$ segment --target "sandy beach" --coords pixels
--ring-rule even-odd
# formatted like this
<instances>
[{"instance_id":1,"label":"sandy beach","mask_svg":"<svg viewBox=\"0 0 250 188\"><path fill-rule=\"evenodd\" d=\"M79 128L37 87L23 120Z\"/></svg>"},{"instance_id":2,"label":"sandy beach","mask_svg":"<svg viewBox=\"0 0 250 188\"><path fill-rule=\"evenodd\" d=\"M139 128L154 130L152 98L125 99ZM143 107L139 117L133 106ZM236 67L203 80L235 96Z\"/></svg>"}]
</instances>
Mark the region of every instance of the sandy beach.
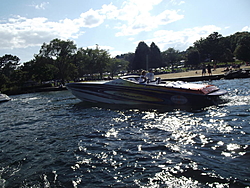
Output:
<instances>
[{"instance_id":1,"label":"sandy beach","mask_svg":"<svg viewBox=\"0 0 250 188\"><path fill-rule=\"evenodd\" d=\"M194 77L198 77L202 76L202 70L200 69L196 70L193 70L185 72L173 73L157 75L158 76L162 79L172 79L177 78ZM222 71L226 68L224 67L222 68L218 68L215 70L212 69L212 74L213 76L217 75L221 75L225 73L225 72ZM250 66L241 66L241 69L250 68ZM208 74L207 72L205 76L208 76Z\"/></svg>"}]
</instances>

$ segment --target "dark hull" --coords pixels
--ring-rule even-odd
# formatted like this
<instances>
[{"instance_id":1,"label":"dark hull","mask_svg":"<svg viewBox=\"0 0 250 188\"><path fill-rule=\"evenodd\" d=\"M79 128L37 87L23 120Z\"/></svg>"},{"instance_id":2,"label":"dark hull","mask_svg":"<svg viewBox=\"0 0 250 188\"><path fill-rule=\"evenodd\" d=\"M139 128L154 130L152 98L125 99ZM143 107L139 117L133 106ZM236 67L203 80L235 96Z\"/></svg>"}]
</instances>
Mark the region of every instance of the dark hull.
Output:
<instances>
[{"instance_id":1,"label":"dark hull","mask_svg":"<svg viewBox=\"0 0 250 188\"><path fill-rule=\"evenodd\" d=\"M132 105L155 106L159 107L163 106L180 107L202 107L209 106L215 104L219 97L218 95L208 96L210 95L205 95L199 91L195 91L190 89L185 89L169 87L163 87L148 85L139 85L137 88L132 85L124 86L111 85L107 84L84 83L75 83L67 85L67 87L75 96L83 101L86 101L94 103L112 104L121 105Z\"/></svg>"},{"instance_id":2,"label":"dark hull","mask_svg":"<svg viewBox=\"0 0 250 188\"><path fill-rule=\"evenodd\" d=\"M0 100L0 103L8 102L10 100Z\"/></svg>"}]
</instances>

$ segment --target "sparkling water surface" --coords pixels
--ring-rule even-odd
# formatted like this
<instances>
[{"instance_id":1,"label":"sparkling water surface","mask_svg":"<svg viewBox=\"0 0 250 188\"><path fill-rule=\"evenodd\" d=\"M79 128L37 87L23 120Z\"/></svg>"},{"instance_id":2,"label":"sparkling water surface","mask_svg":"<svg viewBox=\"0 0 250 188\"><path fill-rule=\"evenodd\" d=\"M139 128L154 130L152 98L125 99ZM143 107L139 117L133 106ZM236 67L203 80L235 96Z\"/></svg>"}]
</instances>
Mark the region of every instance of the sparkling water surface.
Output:
<instances>
[{"instance_id":1,"label":"sparkling water surface","mask_svg":"<svg viewBox=\"0 0 250 188\"><path fill-rule=\"evenodd\" d=\"M19 187L124 187L193 187L250 187L250 85L250 79L236 79L234 80L224 80L212 81L213 84L227 90L228 94L222 97L227 101L217 106L212 106L201 110L193 111L175 110L165 111L133 109L101 107L94 107L82 102L74 97L69 91L38 93L11 96L12 100L8 102L0 104L0 187L12 188Z\"/></svg>"}]
</instances>

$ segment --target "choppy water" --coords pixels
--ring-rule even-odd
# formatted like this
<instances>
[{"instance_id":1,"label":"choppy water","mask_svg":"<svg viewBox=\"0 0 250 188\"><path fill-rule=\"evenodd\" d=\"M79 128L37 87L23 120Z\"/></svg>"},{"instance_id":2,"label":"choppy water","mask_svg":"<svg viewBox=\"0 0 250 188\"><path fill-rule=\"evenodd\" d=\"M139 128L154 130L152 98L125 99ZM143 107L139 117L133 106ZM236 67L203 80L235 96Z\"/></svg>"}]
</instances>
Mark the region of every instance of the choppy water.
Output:
<instances>
[{"instance_id":1,"label":"choppy water","mask_svg":"<svg viewBox=\"0 0 250 188\"><path fill-rule=\"evenodd\" d=\"M204 110L193 112L175 110L164 112L141 110L113 109L88 106L72 96L68 91L28 94L12 96L12 101L0 104L0 187L12 188L17 187L151 187L193 187L250 187L250 94L249 87L250 79L241 79L237 80L227 80L213 81L212 83L230 92L225 98L230 100L226 103L216 106L209 107Z\"/></svg>"}]
</instances>

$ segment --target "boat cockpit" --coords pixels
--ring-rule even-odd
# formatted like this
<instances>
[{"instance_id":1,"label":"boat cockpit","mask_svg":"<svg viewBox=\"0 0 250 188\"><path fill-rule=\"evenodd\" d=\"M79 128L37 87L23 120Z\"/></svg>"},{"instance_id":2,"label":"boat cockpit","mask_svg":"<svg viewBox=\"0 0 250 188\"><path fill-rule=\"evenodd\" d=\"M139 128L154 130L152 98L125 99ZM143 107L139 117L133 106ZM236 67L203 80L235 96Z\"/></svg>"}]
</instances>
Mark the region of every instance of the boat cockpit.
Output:
<instances>
[{"instance_id":1,"label":"boat cockpit","mask_svg":"<svg viewBox=\"0 0 250 188\"><path fill-rule=\"evenodd\" d=\"M161 82L161 78L159 77L155 78L155 79L154 81L150 81L150 80L145 78L141 83L140 80L140 76L136 75L131 75L127 76L124 76L120 78L123 79L131 81L142 84L149 84L153 85L160 84Z\"/></svg>"}]
</instances>

